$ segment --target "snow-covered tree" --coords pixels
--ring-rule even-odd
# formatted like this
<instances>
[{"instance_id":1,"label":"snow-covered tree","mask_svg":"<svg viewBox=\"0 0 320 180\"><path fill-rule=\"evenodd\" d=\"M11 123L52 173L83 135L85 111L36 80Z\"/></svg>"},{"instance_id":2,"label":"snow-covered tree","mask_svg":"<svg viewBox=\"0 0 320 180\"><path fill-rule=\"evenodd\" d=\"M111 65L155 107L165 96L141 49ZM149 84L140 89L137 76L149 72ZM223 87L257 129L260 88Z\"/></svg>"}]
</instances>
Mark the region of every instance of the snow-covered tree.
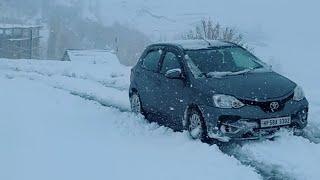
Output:
<instances>
[{"instance_id":1,"label":"snow-covered tree","mask_svg":"<svg viewBox=\"0 0 320 180\"><path fill-rule=\"evenodd\" d=\"M243 46L248 49L252 50L253 49L249 48L242 34L235 28L226 26L226 27L222 26L219 22L215 22L213 21L209 18L210 19L203 19L199 24L194 27L194 29L190 30L186 33L185 32L182 36L183 39L200 39L217 40L221 40L230 42Z\"/></svg>"}]
</instances>

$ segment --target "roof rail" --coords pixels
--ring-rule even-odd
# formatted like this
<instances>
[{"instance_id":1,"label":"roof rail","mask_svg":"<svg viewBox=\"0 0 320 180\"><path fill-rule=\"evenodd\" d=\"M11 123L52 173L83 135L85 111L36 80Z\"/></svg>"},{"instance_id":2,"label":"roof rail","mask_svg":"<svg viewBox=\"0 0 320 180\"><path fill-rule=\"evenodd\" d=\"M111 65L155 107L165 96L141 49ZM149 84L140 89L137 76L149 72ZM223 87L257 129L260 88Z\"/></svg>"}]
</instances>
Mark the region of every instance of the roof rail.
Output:
<instances>
[{"instance_id":1,"label":"roof rail","mask_svg":"<svg viewBox=\"0 0 320 180\"><path fill-rule=\"evenodd\" d=\"M219 40L219 41L231 44L236 46L240 46L238 44L230 41L224 40Z\"/></svg>"}]
</instances>

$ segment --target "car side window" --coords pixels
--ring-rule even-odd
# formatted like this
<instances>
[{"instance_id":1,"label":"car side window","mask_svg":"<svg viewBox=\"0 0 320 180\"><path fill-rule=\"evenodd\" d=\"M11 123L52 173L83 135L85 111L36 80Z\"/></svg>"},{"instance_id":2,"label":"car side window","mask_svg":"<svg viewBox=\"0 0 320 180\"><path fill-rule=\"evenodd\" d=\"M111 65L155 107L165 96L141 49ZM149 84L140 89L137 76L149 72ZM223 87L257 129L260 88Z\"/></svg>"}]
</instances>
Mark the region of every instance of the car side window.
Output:
<instances>
[{"instance_id":1,"label":"car side window","mask_svg":"<svg viewBox=\"0 0 320 180\"><path fill-rule=\"evenodd\" d=\"M177 68L181 69L181 65L179 63L177 55L171 52L167 52L164 58L161 70L161 73L164 74L169 70L173 69L177 69Z\"/></svg>"},{"instance_id":2,"label":"car side window","mask_svg":"<svg viewBox=\"0 0 320 180\"><path fill-rule=\"evenodd\" d=\"M143 62L142 63L143 67L147 69L147 70L156 71L158 70L159 61L161 57L162 51L160 50L154 50L149 52L148 52L146 56L143 58Z\"/></svg>"}]
</instances>

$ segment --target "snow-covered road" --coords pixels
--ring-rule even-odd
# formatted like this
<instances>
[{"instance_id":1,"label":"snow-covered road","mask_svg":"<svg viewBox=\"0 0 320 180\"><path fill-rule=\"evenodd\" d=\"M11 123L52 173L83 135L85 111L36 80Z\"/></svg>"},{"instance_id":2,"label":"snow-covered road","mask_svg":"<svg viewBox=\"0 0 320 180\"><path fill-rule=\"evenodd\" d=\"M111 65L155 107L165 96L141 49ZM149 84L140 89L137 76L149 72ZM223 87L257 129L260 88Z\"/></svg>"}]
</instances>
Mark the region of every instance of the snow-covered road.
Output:
<instances>
[{"instance_id":1,"label":"snow-covered road","mask_svg":"<svg viewBox=\"0 0 320 180\"><path fill-rule=\"evenodd\" d=\"M141 117L137 117L129 112L128 89L130 69L120 65L96 64L89 64L78 62L33 61L12 61L1 59L0 64L0 160L0 179L20 180L55 179L180 179L286 179L319 179L320 153L319 135L320 123L317 116L320 112L320 102L315 98L311 97L310 123L306 137L296 137L287 132L278 133L280 137L273 141L253 142L219 148L215 145L210 146L197 141L190 140L186 133L176 133L167 128L148 123ZM316 96L318 92L310 90L309 96Z\"/></svg>"}]
</instances>

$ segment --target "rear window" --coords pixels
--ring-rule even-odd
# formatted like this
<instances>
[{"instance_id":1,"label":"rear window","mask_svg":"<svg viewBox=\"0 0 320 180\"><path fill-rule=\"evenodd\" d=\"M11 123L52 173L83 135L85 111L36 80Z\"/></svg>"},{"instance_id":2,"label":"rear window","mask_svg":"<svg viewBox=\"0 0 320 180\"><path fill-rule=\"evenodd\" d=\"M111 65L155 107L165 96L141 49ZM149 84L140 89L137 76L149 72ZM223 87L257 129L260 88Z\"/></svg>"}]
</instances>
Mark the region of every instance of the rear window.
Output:
<instances>
[{"instance_id":1,"label":"rear window","mask_svg":"<svg viewBox=\"0 0 320 180\"><path fill-rule=\"evenodd\" d=\"M160 57L161 59L162 51L160 50L155 50L148 52L148 53L143 59L143 60L142 64L145 69L152 71L157 71L158 69L159 63Z\"/></svg>"}]
</instances>

